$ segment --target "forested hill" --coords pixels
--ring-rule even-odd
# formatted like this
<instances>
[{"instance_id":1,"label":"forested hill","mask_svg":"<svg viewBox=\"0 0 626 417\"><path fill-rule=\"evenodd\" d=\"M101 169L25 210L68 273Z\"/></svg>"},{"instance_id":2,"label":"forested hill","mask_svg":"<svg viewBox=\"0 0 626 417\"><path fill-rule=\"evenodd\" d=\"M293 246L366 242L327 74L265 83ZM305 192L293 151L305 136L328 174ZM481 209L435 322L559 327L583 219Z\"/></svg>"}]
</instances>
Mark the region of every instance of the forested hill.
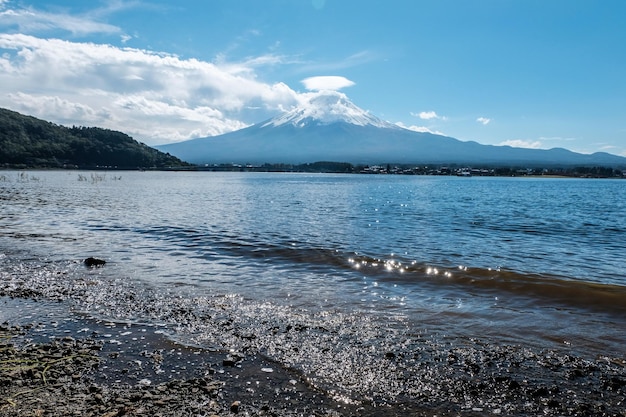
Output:
<instances>
[{"instance_id":1,"label":"forested hill","mask_svg":"<svg viewBox=\"0 0 626 417\"><path fill-rule=\"evenodd\" d=\"M116 131L92 127L65 127L5 109L0 109L0 167L11 168L86 168L107 167L121 169L160 169L186 166L186 163L175 157L157 150L135 140L126 134Z\"/></svg>"}]
</instances>

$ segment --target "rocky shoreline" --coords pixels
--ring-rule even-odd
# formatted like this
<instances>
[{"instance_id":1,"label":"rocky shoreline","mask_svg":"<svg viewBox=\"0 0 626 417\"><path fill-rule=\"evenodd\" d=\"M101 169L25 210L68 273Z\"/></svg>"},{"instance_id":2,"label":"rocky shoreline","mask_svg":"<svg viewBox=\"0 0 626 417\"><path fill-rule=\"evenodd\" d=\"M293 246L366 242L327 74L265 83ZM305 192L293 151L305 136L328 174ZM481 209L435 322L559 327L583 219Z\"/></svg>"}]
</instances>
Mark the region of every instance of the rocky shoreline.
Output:
<instances>
[{"instance_id":1,"label":"rocky shoreline","mask_svg":"<svg viewBox=\"0 0 626 417\"><path fill-rule=\"evenodd\" d=\"M152 385L148 379L141 379L134 385L117 382L109 383L100 380L107 377L100 369L104 363L110 363L116 356L111 354L106 358L100 354L103 344L92 339L77 340L69 336L49 343L28 344L20 347L7 342L0 345L0 384L1 390L0 415L42 416L47 415L112 416L131 415L139 416L176 415L220 415L226 407L218 401L221 383L208 377L177 379ZM5 326L0 327L1 338L8 338L24 332L24 328ZM239 411L238 403L232 403L229 411Z\"/></svg>"},{"instance_id":2,"label":"rocky shoreline","mask_svg":"<svg viewBox=\"0 0 626 417\"><path fill-rule=\"evenodd\" d=\"M65 415L109 417L120 416L290 416L309 415L324 416L359 415L357 410L340 410L341 406L302 383L295 374L291 374L262 359L241 357L231 353L205 351L177 345L156 334L147 332L141 342L128 337L131 333L124 326L111 344L111 334L96 330L87 337L77 339L70 336L35 342L33 338L41 340L41 336L35 334L37 325L15 326L3 323L0 328L0 416L50 416ZM127 336L126 340L120 340L120 335Z\"/></svg>"},{"instance_id":3,"label":"rocky shoreline","mask_svg":"<svg viewBox=\"0 0 626 417\"><path fill-rule=\"evenodd\" d=\"M259 354L217 351L185 346L173 342L157 326L102 322L81 317L70 320L60 320L54 317L41 321L41 313L34 323L20 325L0 324L0 416L40 416L65 415L109 417L120 416L370 416L432 416L527 415L626 416L626 367L623 361L606 359L595 362L553 352L529 355L511 347L486 347L481 352L453 349L441 353L438 360L422 354L422 364L407 356L408 352L385 352L385 360L395 372L405 373L405 394L394 401L342 401L310 384L307 376L284 367ZM435 368L442 379L437 391L414 393L415 385L413 373L425 381ZM463 407L463 401L483 401L484 407Z\"/></svg>"}]
</instances>

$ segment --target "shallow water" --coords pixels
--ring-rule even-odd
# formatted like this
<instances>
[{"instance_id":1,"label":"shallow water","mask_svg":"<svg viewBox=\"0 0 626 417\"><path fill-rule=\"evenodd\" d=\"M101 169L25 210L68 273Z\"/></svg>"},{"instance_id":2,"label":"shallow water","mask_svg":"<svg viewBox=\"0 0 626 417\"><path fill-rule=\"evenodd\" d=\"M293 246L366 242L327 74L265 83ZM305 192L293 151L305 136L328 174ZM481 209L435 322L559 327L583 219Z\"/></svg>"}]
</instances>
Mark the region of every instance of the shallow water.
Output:
<instances>
[{"instance_id":1,"label":"shallow water","mask_svg":"<svg viewBox=\"0 0 626 417\"><path fill-rule=\"evenodd\" d=\"M189 343L226 344L201 317L209 312L214 321L216 304L227 305L242 332L262 326L263 321L297 318L311 326L360 323L358 338L387 338L393 335L419 335L445 344L474 338L489 343L561 349L588 357L603 355L623 357L626 338L626 182L618 180L337 175L176 172L3 172L0 176L0 277L51 292L52 296L72 295L78 310L98 317L169 322L174 336ZM105 268L86 270L80 261L90 255L108 260Z\"/></svg>"}]
</instances>

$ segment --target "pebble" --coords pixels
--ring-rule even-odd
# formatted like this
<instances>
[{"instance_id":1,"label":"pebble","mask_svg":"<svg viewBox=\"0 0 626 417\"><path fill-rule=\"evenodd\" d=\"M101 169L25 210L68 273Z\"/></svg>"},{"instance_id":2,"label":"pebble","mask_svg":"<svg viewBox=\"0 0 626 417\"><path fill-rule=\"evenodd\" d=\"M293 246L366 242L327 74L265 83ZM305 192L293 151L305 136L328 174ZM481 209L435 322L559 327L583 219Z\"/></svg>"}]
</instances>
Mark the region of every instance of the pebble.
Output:
<instances>
[{"instance_id":1,"label":"pebble","mask_svg":"<svg viewBox=\"0 0 626 417\"><path fill-rule=\"evenodd\" d=\"M241 405L240 401L235 401L231 404L230 409L230 411L234 413L238 413L239 411L240 405Z\"/></svg>"}]
</instances>

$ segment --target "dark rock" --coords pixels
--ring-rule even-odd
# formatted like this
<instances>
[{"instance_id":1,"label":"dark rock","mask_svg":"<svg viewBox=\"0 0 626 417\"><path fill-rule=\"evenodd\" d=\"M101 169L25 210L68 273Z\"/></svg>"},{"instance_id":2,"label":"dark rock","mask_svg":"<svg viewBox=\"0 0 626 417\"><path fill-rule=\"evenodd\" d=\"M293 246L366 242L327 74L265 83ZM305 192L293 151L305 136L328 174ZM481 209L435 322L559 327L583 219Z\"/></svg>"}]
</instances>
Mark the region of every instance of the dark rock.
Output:
<instances>
[{"instance_id":1,"label":"dark rock","mask_svg":"<svg viewBox=\"0 0 626 417\"><path fill-rule=\"evenodd\" d=\"M547 388L543 387L539 387L530 394L534 397L544 397L549 395L549 392Z\"/></svg>"},{"instance_id":2,"label":"dark rock","mask_svg":"<svg viewBox=\"0 0 626 417\"><path fill-rule=\"evenodd\" d=\"M231 404L230 411L234 413L238 413L239 411L240 405L240 401L235 401Z\"/></svg>"},{"instance_id":3,"label":"dark rock","mask_svg":"<svg viewBox=\"0 0 626 417\"><path fill-rule=\"evenodd\" d=\"M568 379L573 379L580 378L585 376L585 372L583 370L576 368L578 369L575 369L568 371L566 376L567 376Z\"/></svg>"},{"instance_id":4,"label":"dark rock","mask_svg":"<svg viewBox=\"0 0 626 417\"><path fill-rule=\"evenodd\" d=\"M476 364L478 363L471 362L467 362L465 367L468 372L473 374L477 374L481 369L480 365Z\"/></svg>"},{"instance_id":5,"label":"dark rock","mask_svg":"<svg viewBox=\"0 0 626 417\"><path fill-rule=\"evenodd\" d=\"M515 381L516 380L511 380L508 385L509 389L513 390L516 389L520 388L520 386L519 382Z\"/></svg>"},{"instance_id":6,"label":"dark rock","mask_svg":"<svg viewBox=\"0 0 626 417\"><path fill-rule=\"evenodd\" d=\"M607 380L604 380L603 383L602 388L606 390L612 390L614 391L621 390L622 387L626 386L626 378L624 379L621 378L616 376L614 376Z\"/></svg>"},{"instance_id":7,"label":"dark rock","mask_svg":"<svg viewBox=\"0 0 626 417\"><path fill-rule=\"evenodd\" d=\"M234 360L230 359L224 359L222 363L223 365L224 366L229 367L233 367L237 364L236 363Z\"/></svg>"},{"instance_id":8,"label":"dark rock","mask_svg":"<svg viewBox=\"0 0 626 417\"><path fill-rule=\"evenodd\" d=\"M228 367L234 367L244 359L243 356L240 355L236 353L230 353L232 354L228 354L226 358L222 360L222 365Z\"/></svg>"},{"instance_id":9,"label":"dark rock","mask_svg":"<svg viewBox=\"0 0 626 417\"><path fill-rule=\"evenodd\" d=\"M551 399L547 402L547 406L552 408L556 408L560 407L560 404L558 400L554 399Z\"/></svg>"},{"instance_id":10,"label":"dark rock","mask_svg":"<svg viewBox=\"0 0 626 417\"><path fill-rule=\"evenodd\" d=\"M106 264L106 261L96 258L90 257L84 260L84 264L88 267L100 267Z\"/></svg>"}]
</instances>

